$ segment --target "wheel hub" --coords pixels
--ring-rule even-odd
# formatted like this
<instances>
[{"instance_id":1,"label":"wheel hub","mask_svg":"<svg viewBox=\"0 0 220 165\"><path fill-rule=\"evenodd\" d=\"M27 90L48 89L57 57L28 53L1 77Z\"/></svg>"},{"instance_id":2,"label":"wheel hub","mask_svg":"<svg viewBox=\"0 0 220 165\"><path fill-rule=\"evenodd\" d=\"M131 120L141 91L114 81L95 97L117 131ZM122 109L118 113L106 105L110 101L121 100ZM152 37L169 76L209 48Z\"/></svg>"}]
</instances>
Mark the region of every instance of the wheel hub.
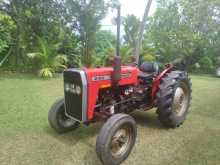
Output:
<instances>
[{"instance_id":1,"label":"wheel hub","mask_svg":"<svg viewBox=\"0 0 220 165\"><path fill-rule=\"evenodd\" d=\"M174 110L178 116L180 116L186 112L188 106L189 100L189 92L184 84L182 84L176 89L174 97L174 101L173 106Z\"/></svg>"},{"instance_id":2,"label":"wheel hub","mask_svg":"<svg viewBox=\"0 0 220 165\"><path fill-rule=\"evenodd\" d=\"M125 127L120 129L114 134L113 138L112 136L111 146L111 150L112 156L117 157L123 155L127 150L131 142L132 137L131 136L131 129L127 127Z\"/></svg>"}]
</instances>

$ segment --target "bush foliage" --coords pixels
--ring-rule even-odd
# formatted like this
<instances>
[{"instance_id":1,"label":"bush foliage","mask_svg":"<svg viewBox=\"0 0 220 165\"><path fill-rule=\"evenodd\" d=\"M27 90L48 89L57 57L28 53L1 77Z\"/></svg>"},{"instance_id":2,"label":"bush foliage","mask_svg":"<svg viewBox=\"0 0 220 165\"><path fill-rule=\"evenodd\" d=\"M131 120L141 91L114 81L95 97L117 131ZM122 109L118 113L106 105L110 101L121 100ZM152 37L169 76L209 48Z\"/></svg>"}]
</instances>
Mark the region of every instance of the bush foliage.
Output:
<instances>
[{"instance_id":1,"label":"bush foliage","mask_svg":"<svg viewBox=\"0 0 220 165\"><path fill-rule=\"evenodd\" d=\"M117 0L97 0L93 1L75 0L62 0L58 1L52 0L42 1L28 0L30 1L1 0L0 5L0 67L21 71L27 71L40 72L47 77L51 77L55 71L61 71L66 67L80 67L85 66L90 67L103 66L108 65L109 58L115 55L116 36L110 31L101 30L101 22L108 12L110 8L114 8ZM186 62L186 66L193 71L198 72L212 73L214 68L219 65L218 59L220 50L220 28L219 24L220 16L220 1L212 0L207 1L203 0L185 1L187 0L159 0L154 15L149 18L146 26L141 57L141 61L158 61L162 63L167 63L181 57ZM133 15L128 15L122 19L125 33L121 40L121 57L124 64L132 62L139 28L141 23L140 19Z\"/></svg>"}]
</instances>

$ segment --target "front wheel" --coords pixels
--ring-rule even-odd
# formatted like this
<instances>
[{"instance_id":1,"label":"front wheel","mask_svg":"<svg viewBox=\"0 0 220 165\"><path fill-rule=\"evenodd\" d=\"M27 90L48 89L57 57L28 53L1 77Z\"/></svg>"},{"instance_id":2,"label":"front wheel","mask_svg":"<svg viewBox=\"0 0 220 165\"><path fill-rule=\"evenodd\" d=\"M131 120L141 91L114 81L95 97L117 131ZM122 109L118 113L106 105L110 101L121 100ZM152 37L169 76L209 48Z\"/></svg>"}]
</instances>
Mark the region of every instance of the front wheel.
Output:
<instances>
[{"instance_id":1,"label":"front wheel","mask_svg":"<svg viewBox=\"0 0 220 165\"><path fill-rule=\"evenodd\" d=\"M157 111L159 120L166 126L169 127L175 128L181 125L184 121L188 112L190 106L192 89L191 90L192 85L191 81L186 72L178 71L174 71L170 73L169 73L162 79L161 83L160 88L157 94L157 104L158 108Z\"/></svg>"},{"instance_id":2,"label":"front wheel","mask_svg":"<svg viewBox=\"0 0 220 165\"><path fill-rule=\"evenodd\" d=\"M52 128L56 130L56 132L61 133L63 133L71 131L79 127L80 123L67 117L65 113L64 102L64 98L60 98L54 103L50 110L48 114L48 120Z\"/></svg>"},{"instance_id":3,"label":"front wheel","mask_svg":"<svg viewBox=\"0 0 220 165\"><path fill-rule=\"evenodd\" d=\"M116 114L111 117L104 125L101 130L97 138L96 147L96 151L98 156L104 165L118 165L122 163L129 155L135 143L137 132L136 124L134 120L131 116L124 114Z\"/></svg>"}]
</instances>

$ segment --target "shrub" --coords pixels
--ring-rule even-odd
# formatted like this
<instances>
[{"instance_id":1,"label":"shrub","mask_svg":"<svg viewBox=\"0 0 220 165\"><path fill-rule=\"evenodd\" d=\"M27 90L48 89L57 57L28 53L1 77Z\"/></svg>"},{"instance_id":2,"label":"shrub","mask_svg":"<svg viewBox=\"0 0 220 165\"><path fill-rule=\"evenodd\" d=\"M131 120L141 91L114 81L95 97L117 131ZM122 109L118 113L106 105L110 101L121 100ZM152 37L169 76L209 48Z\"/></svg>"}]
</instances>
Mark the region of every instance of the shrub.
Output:
<instances>
[{"instance_id":1,"label":"shrub","mask_svg":"<svg viewBox=\"0 0 220 165\"><path fill-rule=\"evenodd\" d=\"M199 64L200 68L199 66L199 72L209 73L213 72L214 66L213 67L213 62L210 57L206 56L202 58L199 60Z\"/></svg>"},{"instance_id":2,"label":"shrub","mask_svg":"<svg viewBox=\"0 0 220 165\"><path fill-rule=\"evenodd\" d=\"M59 71L59 72L66 68L68 60L66 56L62 54L57 54L58 46L60 45L56 44L50 44L44 40L40 38L39 39L39 50L35 52L31 53L28 53L27 56L32 60L34 65L33 67L37 66L38 67L37 69L39 73L40 77L47 78L52 78L55 71Z\"/></svg>"},{"instance_id":3,"label":"shrub","mask_svg":"<svg viewBox=\"0 0 220 165\"><path fill-rule=\"evenodd\" d=\"M156 60L155 56L154 56L150 54L146 54L142 56L142 62L149 61L147 62L151 62L156 61Z\"/></svg>"},{"instance_id":4,"label":"shrub","mask_svg":"<svg viewBox=\"0 0 220 165\"><path fill-rule=\"evenodd\" d=\"M53 76L54 70L51 68L44 68L39 71L39 76L43 78L52 78Z\"/></svg>"}]
</instances>

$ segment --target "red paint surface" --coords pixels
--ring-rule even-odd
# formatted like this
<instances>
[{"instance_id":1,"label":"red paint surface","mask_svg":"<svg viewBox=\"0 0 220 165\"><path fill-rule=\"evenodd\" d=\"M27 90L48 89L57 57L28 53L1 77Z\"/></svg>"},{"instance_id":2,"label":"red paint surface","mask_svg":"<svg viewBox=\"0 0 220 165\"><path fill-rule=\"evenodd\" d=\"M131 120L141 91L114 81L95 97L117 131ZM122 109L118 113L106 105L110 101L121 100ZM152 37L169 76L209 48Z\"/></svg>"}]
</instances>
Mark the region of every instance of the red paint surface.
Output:
<instances>
[{"instance_id":1,"label":"red paint surface","mask_svg":"<svg viewBox=\"0 0 220 165\"><path fill-rule=\"evenodd\" d=\"M88 101L87 105L88 105L87 109L87 113L88 119L89 121L93 119L94 117L94 111L96 103L98 98L99 90L105 86L109 86L109 88L112 84L111 80L103 80L95 81L92 79L96 76L109 76L111 77L113 72L113 68L111 67L105 67L107 68L102 68L88 69L84 68L84 70L87 76L88 86ZM138 85L138 76L140 72L140 71L137 67L129 66L123 66L121 69L121 74L130 74L130 76L125 78L122 77L119 83L120 86L129 85ZM161 80L166 74L172 70L173 66L169 64L168 64L164 70L154 79L152 86L151 96L151 100L152 108L154 105L154 101L156 97L156 94L158 91Z\"/></svg>"},{"instance_id":2,"label":"red paint surface","mask_svg":"<svg viewBox=\"0 0 220 165\"><path fill-rule=\"evenodd\" d=\"M155 78L152 85L151 98L152 105L154 105L154 101L156 97L157 92L158 92L161 81L161 80L165 75L166 74L172 70L173 69L173 65L169 64L167 64L165 69Z\"/></svg>"},{"instance_id":3,"label":"red paint surface","mask_svg":"<svg viewBox=\"0 0 220 165\"><path fill-rule=\"evenodd\" d=\"M112 84L111 80L105 80L95 81L94 82L93 77L98 76L112 76L113 68L111 67L107 67L105 68L86 69L83 70L86 72L88 84L88 109L87 114L88 116L88 120L92 120L94 116L94 111L98 95L99 89L103 87L104 86L108 86ZM138 83L138 79L139 69L135 67L129 66L123 66L121 69L121 74L130 74L130 76L125 78L122 77L119 83L120 86L129 85L137 85Z\"/></svg>"}]
</instances>

